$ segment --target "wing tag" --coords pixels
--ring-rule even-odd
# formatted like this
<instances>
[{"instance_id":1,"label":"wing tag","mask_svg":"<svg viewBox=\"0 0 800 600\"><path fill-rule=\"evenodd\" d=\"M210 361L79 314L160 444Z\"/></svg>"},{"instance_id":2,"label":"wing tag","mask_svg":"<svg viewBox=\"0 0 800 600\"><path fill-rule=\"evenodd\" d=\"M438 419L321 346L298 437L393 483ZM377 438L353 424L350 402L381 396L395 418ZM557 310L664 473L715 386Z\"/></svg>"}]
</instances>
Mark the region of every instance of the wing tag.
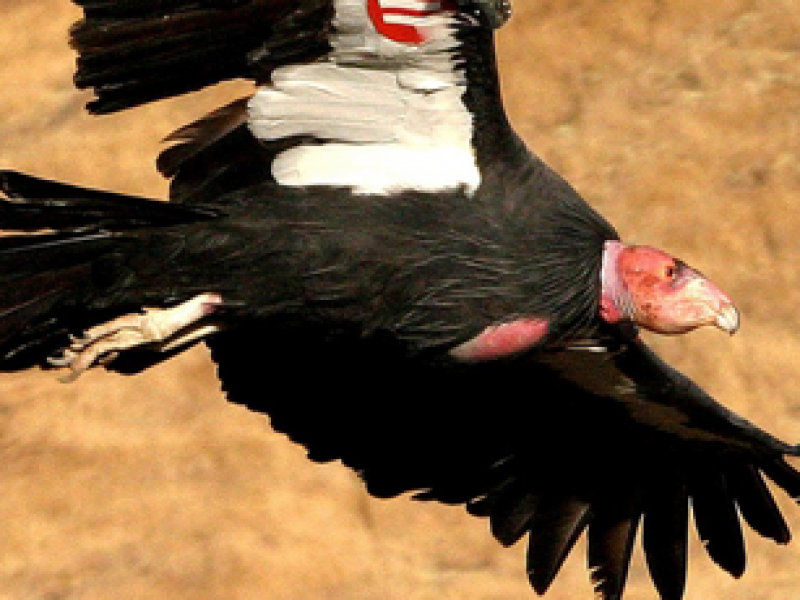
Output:
<instances>
[{"instance_id":1,"label":"wing tag","mask_svg":"<svg viewBox=\"0 0 800 600\"><path fill-rule=\"evenodd\" d=\"M426 30L432 26L431 18L440 13L456 9L456 0L368 0L367 7L370 19L377 32L387 38L396 42L410 44L421 44L428 40L430 36L426 34Z\"/></svg>"}]
</instances>

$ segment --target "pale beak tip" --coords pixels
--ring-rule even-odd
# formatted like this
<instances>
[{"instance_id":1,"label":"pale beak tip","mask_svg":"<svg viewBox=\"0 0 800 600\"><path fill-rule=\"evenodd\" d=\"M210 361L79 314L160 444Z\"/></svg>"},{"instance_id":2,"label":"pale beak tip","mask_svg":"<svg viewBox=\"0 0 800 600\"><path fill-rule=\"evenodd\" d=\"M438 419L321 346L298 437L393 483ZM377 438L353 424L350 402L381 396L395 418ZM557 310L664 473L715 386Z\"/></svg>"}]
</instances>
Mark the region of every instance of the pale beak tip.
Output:
<instances>
[{"instance_id":1,"label":"pale beak tip","mask_svg":"<svg viewBox=\"0 0 800 600\"><path fill-rule=\"evenodd\" d=\"M726 305L716 314L715 324L717 327L732 335L737 332L740 326L740 316L738 310L732 305Z\"/></svg>"}]
</instances>

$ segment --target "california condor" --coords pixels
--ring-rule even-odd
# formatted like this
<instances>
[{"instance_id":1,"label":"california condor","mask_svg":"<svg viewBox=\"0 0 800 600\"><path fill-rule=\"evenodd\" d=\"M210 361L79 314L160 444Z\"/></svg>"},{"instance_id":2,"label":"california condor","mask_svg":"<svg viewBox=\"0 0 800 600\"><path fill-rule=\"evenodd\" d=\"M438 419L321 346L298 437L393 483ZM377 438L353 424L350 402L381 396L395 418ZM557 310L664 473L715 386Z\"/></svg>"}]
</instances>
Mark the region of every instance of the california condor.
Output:
<instances>
[{"instance_id":1,"label":"california condor","mask_svg":"<svg viewBox=\"0 0 800 600\"><path fill-rule=\"evenodd\" d=\"M763 536L785 544L791 535L764 479L769 479L793 498L800 498L800 474L785 461L800 448L782 442L727 410L647 348L637 331L676 334L709 324L734 333L739 316L728 296L692 267L655 248L630 245L564 181L526 148L513 131L501 106L492 33L509 16L506 3L489 0L76 0L85 15L71 31L78 58L76 85L94 90L91 112L112 113L238 77L254 80L259 90L177 131L157 165L171 181L170 203L83 188L8 171L0 173L0 226L10 233L0 238L0 351L5 371L41 365L64 369L70 381L95 364L134 374L202 340L209 345L229 399L269 415L273 426L307 448L312 461L340 460L360 474L371 494L384 498L410 492L420 499L464 505L470 513L488 518L493 535L506 546L528 536L527 571L533 589L544 594L578 537L586 532L589 567L598 598L621 598L638 529L653 582L664 600L684 596L689 511L712 559L736 577L746 568L742 521Z\"/></svg>"}]
</instances>

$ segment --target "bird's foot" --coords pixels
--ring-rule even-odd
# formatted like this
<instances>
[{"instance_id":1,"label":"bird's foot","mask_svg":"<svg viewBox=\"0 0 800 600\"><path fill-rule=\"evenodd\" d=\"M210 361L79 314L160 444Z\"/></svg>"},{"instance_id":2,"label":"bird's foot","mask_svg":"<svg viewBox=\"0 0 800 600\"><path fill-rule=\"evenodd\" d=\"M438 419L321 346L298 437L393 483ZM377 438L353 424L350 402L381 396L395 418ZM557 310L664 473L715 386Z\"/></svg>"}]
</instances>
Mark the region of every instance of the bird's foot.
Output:
<instances>
[{"instance_id":1,"label":"bird's foot","mask_svg":"<svg viewBox=\"0 0 800 600\"><path fill-rule=\"evenodd\" d=\"M63 382L75 381L83 372L96 365L108 363L115 359L122 351L141 346L152 346L156 351L165 352L221 330L219 325L203 323L203 319L214 312L224 302L218 294L202 294L171 308L145 308L144 312L124 315L86 330L81 337L73 337L69 346L63 349L61 354L48 358L48 363L53 367L69 369L70 373L59 379Z\"/></svg>"}]
</instances>

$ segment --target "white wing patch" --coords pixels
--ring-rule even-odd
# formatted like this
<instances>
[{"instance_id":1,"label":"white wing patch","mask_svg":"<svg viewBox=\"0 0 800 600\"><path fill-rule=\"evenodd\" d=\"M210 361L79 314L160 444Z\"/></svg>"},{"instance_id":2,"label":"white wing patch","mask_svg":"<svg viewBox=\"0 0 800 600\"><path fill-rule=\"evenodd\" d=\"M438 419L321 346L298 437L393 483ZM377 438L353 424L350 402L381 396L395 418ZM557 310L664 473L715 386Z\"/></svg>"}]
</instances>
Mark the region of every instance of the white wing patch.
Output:
<instances>
[{"instance_id":1,"label":"white wing patch","mask_svg":"<svg viewBox=\"0 0 800 600\"><path fill-rule=\"evenodd\" d=\"M358 193L386 193L406 189L432 191L462 187L471 193L481 184L472 143L473 119L462 100L466 87L465 75L454 66L451 52L457 44L452 31L453 14L440 10L442 3L413 0L384 0L384 6L415 12L409 16L414 30L426 39L419 43L402 43L380 34L368 14L367 0L336 0L335 32L331 38L333 49L324 62L283 67L274 71L272 85L261 88L250 101L250 129L257 138L267 140L304 136L316 138L313 143L300 145L279 154L273 164L273 175L280 184L295 186L318 185L348 186Z\"/></svg>"}]
</instances>

